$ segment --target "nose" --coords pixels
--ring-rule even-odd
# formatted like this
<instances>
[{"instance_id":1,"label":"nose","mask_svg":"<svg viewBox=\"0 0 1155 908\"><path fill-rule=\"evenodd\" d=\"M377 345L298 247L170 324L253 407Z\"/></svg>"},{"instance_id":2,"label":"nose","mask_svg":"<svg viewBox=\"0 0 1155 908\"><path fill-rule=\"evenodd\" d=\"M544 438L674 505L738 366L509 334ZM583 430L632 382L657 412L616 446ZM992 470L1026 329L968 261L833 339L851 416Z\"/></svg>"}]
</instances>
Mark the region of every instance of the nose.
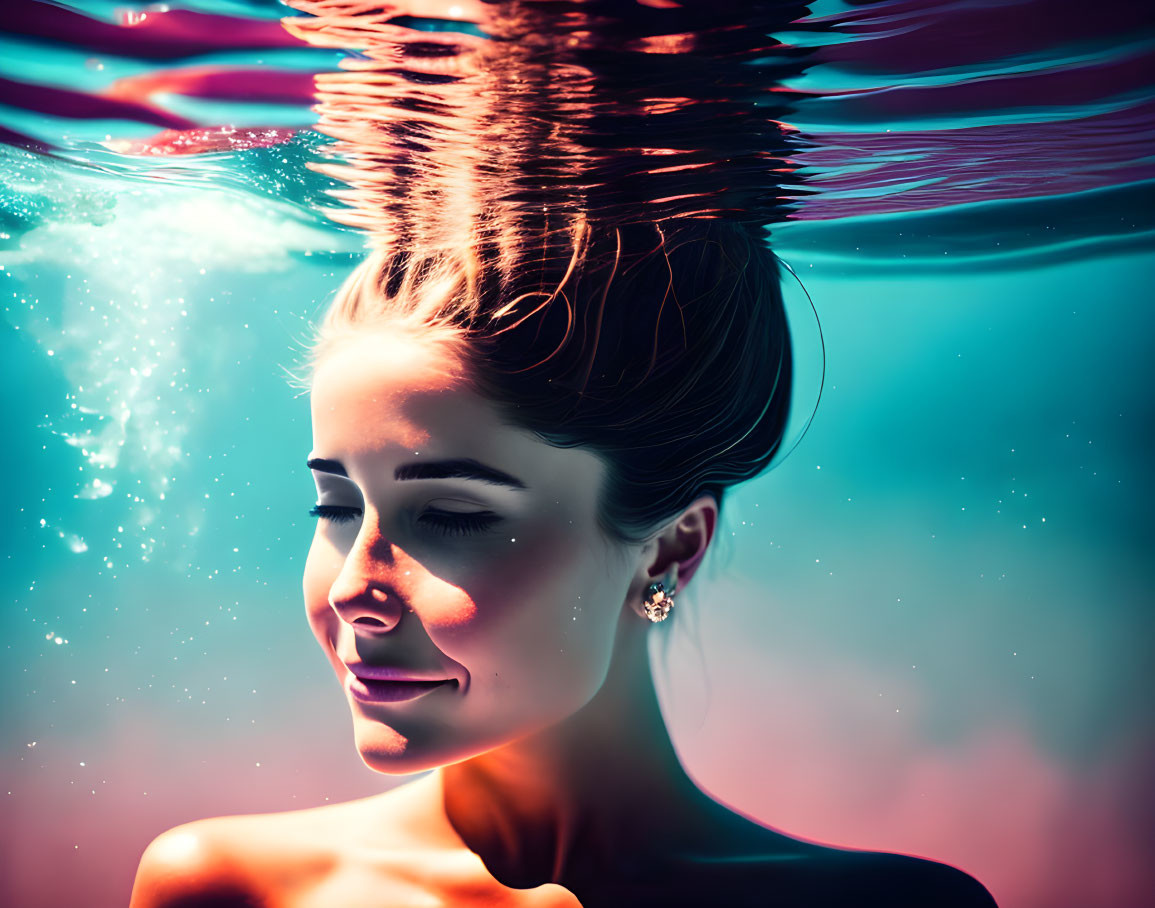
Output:
<instances>
[{"instance_id":1,"label":"nose","mask_svg":"<svg viewBox=\"0 0 1155 908\"><path fill-rule=\"evenodd\" d=\"M340 572L329 590L329 604L341 618L356 629L374 633L384 633L398 626L403 610L402 601L392 581L397 562L395 548L375 530L364 527L346 558Z\"/></svg>"}]
</instances>

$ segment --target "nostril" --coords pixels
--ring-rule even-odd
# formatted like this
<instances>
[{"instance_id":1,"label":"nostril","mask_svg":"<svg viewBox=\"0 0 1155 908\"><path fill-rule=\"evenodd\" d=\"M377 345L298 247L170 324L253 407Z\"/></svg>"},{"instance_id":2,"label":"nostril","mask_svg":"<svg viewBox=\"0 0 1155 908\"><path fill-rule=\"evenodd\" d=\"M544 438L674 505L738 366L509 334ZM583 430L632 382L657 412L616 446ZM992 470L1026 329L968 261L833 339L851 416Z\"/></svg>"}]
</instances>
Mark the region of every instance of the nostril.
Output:
<instances>
[{"instance_id":1,"label":"nostril","mask_svg":"<svg viewBox=\"0 0 1155 908\"><path fill-rule=\"evenodd\" d=\"M373 628L386 628L387 626L384 622L377 618L369 616L357 617L353 622L353 624Z\"/></svg>"},{"instance_id":2,"label":"nostril","mask_svg":"<svg viewBox=\"0 0 1155 908\"><path fill-rule=\"evenodd\" d=\"M384 633L395 628L401 617L401 601L392 592L378 587L375 583L371 585L364 580L355 587L338 590L342 595L337 595L331 590L330 603L335 612L349 625L364 632Z\"/></svg>"}]
</instances>

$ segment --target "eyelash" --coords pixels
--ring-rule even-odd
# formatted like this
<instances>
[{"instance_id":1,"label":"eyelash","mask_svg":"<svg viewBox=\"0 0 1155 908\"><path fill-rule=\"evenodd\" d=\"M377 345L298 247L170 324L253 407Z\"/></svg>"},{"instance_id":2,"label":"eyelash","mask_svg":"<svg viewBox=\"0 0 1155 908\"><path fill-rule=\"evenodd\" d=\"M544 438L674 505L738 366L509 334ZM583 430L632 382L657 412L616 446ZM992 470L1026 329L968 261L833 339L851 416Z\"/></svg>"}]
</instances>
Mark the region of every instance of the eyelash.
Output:
<instances>
[{"instance_id":1,"label":"eyelash","mask_svg":"<svg viewBox=\"0 0 1155 908\"><path fill-rule=\"evenodd\" d=\"M361 509L357 508L316 504L308 512L310 516L326 520L335 523L343 523L351 521L360 515Z\"/></svg>"},{"instance_id":2,"label":"eyelash","mask_svg":"<svg viewBox=\"0 0 1155 908\"><path fill-rule=\"evenodd\" d=\"M444 536L460 536L483 533L502 519L491 512L457 513L429 510L418 518L418 523L427 527L436 534Z\"/></svg>"},{"instance_id":3,"label":"eyelash","mask_svg":"<svg viewBox=\"0 0 1155 908\"><path fill-rule=\"evenodd\" d=\"M462 536L484 532L502 519L492 512L460 513L432 510L427 511L418 518L418 523L426 527L436 534L443 536ZM326 505L314 505L309 512L310 516L327 520L334 523L345 523L355 519L362 513L360 508Z\"/></svg>"}]
</instances>

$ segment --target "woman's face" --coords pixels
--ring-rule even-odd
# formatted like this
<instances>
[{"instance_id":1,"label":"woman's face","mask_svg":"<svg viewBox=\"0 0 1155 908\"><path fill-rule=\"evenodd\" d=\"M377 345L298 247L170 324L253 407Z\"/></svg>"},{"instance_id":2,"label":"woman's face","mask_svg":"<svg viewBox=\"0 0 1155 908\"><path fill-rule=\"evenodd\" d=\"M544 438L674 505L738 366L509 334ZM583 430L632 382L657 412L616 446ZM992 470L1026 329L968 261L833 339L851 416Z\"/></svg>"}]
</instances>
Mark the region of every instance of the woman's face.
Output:
<instances>
[{"instance_id":1,"label":"woman's face","mask_svg":"<svg viewBox=\"0 0 1155 908\"><path fill-rule=\"evenodd\" d=\"M304 572L304 595L311 628L343 685L352 710L357 746L366 764L382 772L409 773L466 759L564 719L590 700L606 677L619 616L638 572L641 549L610 542L597 525L597 505L604 472L602 461L585 449L558 449L502 422L495 407L471 391L464 368L448 347L402 334L365 331L328 353L317 369L312 389L313 450L309 457L317 487L319 520Z\"/></svg>"}]
</instances>

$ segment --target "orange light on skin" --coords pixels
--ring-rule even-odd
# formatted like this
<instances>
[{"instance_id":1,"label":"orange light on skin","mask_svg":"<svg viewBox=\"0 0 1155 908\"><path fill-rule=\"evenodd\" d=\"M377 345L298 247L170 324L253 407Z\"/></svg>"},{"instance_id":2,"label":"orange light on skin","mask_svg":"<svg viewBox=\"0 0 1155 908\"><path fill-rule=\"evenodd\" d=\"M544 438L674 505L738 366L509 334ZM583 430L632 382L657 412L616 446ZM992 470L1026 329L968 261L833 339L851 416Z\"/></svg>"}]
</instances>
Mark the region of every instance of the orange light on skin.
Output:
<instances>
[{"instance_id":1,"label":"orange light on skin","mask_svg":"<svg viewBox=\"0 0 1155 908\"><path fill-rule=\"evenodd\" d=\"M156 845L158 856L174 865L194 861L198 852L203 848L203 844L195 835L185 832L175 832L158 841Z\"/></svg>"}]
</instances>

